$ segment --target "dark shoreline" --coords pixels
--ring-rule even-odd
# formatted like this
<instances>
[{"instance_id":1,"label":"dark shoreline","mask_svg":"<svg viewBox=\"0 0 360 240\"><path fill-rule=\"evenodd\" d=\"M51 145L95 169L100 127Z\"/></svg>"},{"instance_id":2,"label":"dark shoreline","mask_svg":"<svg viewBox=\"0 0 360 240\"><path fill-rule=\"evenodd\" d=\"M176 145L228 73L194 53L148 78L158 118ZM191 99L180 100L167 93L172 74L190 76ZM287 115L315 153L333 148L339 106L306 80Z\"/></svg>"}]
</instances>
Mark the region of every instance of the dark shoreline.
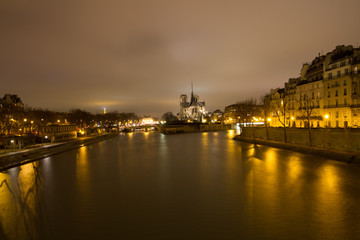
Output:
<instances>
[{"instance_id":1,"label":"dark shoreline","mask_svg":"<svg viewBox=\"0 0 360 240\"><path fill-rule=\"evenodd\" d=\"M7 154L0 157L0 173L8 169L48 157L57 154L78 148L82 146L91 144L105 140L113 137L118 135L118 133L108 133L110 134L105 134L93 136L85 138L77 139L52 145L48 145L23 151L12 153L14 154Z\"/></svg>"},{"instance_id":2,"label":"dark shoreline","mask_svg":"<svg viewBox=\"0 0 360 240\"><path fill-rule=\"evenodd\" d=\"M256 139L248 137L245 137L238 135L232 138L237 141L240 141L273 147L302 153L311 154L328 158L334 160L344 162L350 164L360 164L360 152L345 152L335 151L328 149L305 146L287 143L273 141L260 139Z\"/></svg>"}]
</instances>

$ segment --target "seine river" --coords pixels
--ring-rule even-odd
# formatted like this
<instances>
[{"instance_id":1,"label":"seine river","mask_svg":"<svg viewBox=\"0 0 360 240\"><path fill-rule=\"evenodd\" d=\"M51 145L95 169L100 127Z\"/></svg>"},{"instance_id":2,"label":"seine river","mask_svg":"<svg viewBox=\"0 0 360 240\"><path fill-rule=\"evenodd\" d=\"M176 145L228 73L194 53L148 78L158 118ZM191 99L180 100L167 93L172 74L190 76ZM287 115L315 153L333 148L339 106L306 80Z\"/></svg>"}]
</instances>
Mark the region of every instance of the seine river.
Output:
<instances>
[{"instance_id":1,"label":"seine river","mask_svg":"<svg viewBox=\"0 0 360 240\"><path fill-rule=\"evenodd\" d=\"M0 173L0 239L186 239L360 239L360 166L338 162L310 155L234 141L235 131L218 132L166 135L155 133L133 133L120 135L111 139L47 158Z\"/></svg>"}]
</instances>

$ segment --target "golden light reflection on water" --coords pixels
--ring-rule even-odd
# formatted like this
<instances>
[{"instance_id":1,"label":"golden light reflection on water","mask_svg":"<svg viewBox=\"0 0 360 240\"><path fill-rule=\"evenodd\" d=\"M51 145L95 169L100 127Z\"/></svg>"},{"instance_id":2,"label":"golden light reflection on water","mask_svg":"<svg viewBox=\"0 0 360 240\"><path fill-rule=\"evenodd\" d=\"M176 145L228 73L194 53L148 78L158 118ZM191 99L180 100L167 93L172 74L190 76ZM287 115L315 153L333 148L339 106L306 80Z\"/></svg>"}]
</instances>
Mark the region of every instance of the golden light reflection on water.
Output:
<instances>
[{"instance_id":1,"label":"golden light reflection on water","mask_svg":"<svg viewBox=\"0 0 360 240\"><path fill-rule=\"evenodd\" d=\"M302 172L304 171L300 160L298 156L293 156L288 159L287 164L288 173L287 175L288 177L287 182L291 184L298 184L299 186L299 182L298 181L300 177Z\"/></svg>"},{"instance_id":2,"label":"golden light reflection on water","mask_svg":"<svg viewBox=\"0 0 360 240\"><path fill-rule=\"evenodd\" d=\"M209 144L208 134L209 136L208 132L204 132L203 131L202 136L201 140L202 138L202 143L203 149L207 148Z\"/></svg>"},{"instance_id":3,"label":"golden light reflection on water","mask_svg":"<svg viewBox=\"0 0 360 240\"><path fill-rule=\"evenodd\" d=\"M345 208L347 207L345 203L345 197L342 193L340 189L341 180L339 176L338 168L330 164L324 164L317 169L317 174L318 178L314 185L315 200L314 203L314 218L319 225L320 228L325 231L331 228L335 236L343 231L347 227L344 223L343 219L344 220L346 212Z\"/></svg>"},{"instance_id":4,"label":"golden light reflection on water","mask_svg":"<svg viewBox=\"0 0 360 240\"><path fill-rule=\"evenodd\" d=\"M76 174L78 186L80 191L86 191L89 187L89 165L88 152L88 148L86 147L81 147L78 152L77 156L76 157Z\"/></svg>"},{"instance_id":5,"label":"golden light reflection on water","mask_svg":"<svg viewBox=\"0 0 360 240\"><path fill-rule=\"evenodd\" d=\"M228 130L227 133L228 137L231 138L235 137L237 135L236 130Z\"/></svg>"},{"instance_id":6,"label":"golden light reflection on water","mask_svg":"<svg viewBox=\"0 0 360 240\"><path fill-rule=\"evenodd\" d=\"M209 136L208 132L205 132L201 133L201 143L199 146L200 155L199 156L200 158L198 162L199 166L199 178L201 181L203 185L203 187L206 187L209 180L208 178L211 176L211 167L210 158L209 145L209 140L208 136Z\"/></svg>"}]
</instances>

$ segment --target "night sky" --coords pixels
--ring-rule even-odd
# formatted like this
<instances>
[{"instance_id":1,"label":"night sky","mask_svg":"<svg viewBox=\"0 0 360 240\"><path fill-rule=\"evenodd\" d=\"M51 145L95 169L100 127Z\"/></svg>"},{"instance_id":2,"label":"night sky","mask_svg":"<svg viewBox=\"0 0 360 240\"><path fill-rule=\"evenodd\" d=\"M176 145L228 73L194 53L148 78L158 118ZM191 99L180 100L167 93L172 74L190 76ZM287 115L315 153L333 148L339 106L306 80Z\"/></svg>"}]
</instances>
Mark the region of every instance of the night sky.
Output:
<instances>
[{"instance_id":1,"label":"night sky","mask_svg":"<svg viewBox=\"0 0 360 240\"><path fill-rule=\"evenodd\" d=\"M178 112L180 93L190 94L192 81L196 92L206 103L206 109L212 111L251 97L259 97L273 88L280 87L291 77L298 77L303 63L309 62L320 53L331 51L338 45L360 45L360 0L316 1L239 1L222 0L216 1L181 0L177 1L168 0L160 1L147 0L111 1L88 0L30 1L0 0L0 97L6 93L17 94L29 106L64 111L74 108L80 108L99 114L105 106L109 111L134 112L139 115L149 114L159 117L166 111Z\"/></svg>"}]
</instances>

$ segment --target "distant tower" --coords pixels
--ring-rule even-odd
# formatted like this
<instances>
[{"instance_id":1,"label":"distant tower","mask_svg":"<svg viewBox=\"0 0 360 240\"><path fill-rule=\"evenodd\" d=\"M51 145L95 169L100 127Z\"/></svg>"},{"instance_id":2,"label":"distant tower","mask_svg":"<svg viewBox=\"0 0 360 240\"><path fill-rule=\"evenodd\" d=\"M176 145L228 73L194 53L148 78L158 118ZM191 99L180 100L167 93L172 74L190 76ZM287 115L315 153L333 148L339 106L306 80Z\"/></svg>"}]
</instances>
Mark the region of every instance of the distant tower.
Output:
<instances>
[{"instance_id":1,"label":"distant tower","mask_svg":"<svg viewBox=\"0 0 360 240\"><path fill-rule=\"evenodd\" d=\"M193 83L191 80L191 97L190 104L193 103L194 99L193 88Z\"/></svg>"},{"instance_id":2,"label":"distant tower","mask_svg":"<svg viewBox=\"0 0 360 240\"><path fill-rule=\"evenodd\" d=\"M180 96L180 109L184 109L182 108L188 107L187 95L183 94Z\"/></svg>"},{"instance_id":3,"label":"distant tower","mask_svg":"<svg viewBox=\"0 0 360 240\"><path fill-rule=\"evenodd\" d=\"M106 108L104 108L104 116L106 113Z\"/></svg>"}]
</instances>

